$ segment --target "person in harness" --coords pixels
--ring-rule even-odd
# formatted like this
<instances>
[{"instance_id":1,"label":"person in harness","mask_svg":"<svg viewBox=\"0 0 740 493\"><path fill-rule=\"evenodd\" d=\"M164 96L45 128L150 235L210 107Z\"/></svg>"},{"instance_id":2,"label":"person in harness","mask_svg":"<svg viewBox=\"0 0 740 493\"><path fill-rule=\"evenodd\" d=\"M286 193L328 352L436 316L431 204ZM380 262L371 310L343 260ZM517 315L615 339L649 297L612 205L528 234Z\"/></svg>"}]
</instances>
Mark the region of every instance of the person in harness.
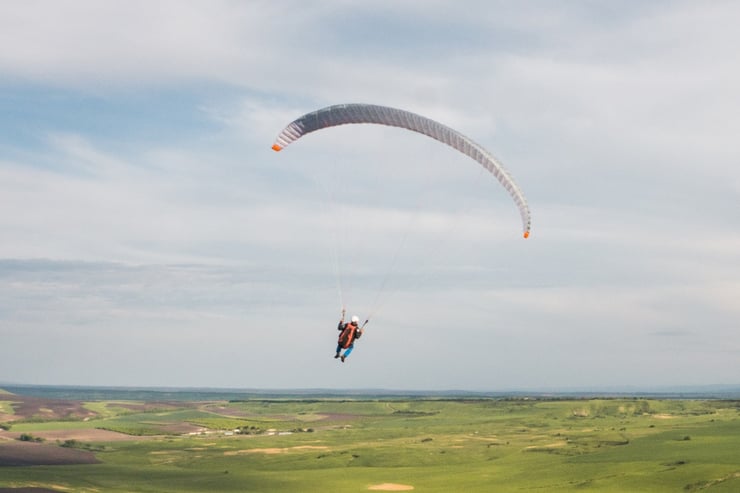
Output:
<instances>
[{"instance_id":1,"label":"person in harness","mask_svg":"<svg viewBox=\"0 0 740 493\"><path fill-rule=\"evenodd\" d=\"M365 326L359 327L359 318L356 316L352 316L350 323L344 323L345 311L343 308L342 312L342 316L338 324L338 330L340 333L334 358L341 358L342 363L350 354L354 347L354 342L362 336ZM344 349L344 353L341 354L342 349Z\"/></svg>"}]
</instances>

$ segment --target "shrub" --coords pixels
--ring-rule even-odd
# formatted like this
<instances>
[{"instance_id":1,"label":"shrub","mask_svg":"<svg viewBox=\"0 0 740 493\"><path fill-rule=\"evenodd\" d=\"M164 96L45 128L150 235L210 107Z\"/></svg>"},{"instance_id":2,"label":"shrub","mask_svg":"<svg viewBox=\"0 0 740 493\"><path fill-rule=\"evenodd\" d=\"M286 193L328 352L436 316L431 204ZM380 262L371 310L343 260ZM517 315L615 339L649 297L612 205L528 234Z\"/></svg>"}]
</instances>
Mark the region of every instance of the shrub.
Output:
<instances>
[{"instance_id":1,"label":"shrub","mask_svg":"<svg viewBox=\"0 0 740 493\"><path fill-rule=\"evenodd\" d=\"M25 433L22 433L19 437L20 442L21 441L36 442L43 442L44 440L43 438L39 437L34 437L33 435Z\"/></svg>"}]
</instances>

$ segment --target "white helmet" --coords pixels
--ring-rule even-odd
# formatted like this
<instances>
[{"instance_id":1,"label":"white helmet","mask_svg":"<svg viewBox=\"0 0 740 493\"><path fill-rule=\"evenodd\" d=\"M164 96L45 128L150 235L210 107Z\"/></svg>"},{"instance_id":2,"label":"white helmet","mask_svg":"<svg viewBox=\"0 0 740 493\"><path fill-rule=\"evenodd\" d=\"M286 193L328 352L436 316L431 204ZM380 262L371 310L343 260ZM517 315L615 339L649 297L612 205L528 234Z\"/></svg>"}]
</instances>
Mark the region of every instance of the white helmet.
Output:
<instances>
[{"instance_id":1,"label":"white helmet","mask_svg":"<svg viewBox=\"0 0 740 493\"><path fill-rule=\"evenodd\" d=\"M359 322L359 317L355 315L351 317L351 322L355 324L358 324Z\"/></svg>"}]
</instances>

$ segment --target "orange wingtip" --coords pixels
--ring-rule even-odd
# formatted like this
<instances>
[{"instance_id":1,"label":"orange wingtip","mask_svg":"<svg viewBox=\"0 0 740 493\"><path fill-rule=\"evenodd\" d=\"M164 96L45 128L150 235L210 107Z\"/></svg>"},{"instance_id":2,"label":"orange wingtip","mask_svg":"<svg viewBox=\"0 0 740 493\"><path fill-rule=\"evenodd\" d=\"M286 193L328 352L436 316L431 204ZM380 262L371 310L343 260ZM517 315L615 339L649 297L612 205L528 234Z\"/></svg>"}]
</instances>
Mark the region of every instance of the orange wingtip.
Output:
<instances>
[{"instance_id":1,"label":"orange wingtip","mask_svg":"<svg viewBox=\"0 0 740 493\"><path fill-rule=\"evenodd\" d=\"M530 232L529 231L525 231L523 235L523 236L525 239L529 237Z\"/></svg>"},{"instance_id":2,"label":"orange wingtip","mask_svg":"<svg viewBox=\"0 0 740 493\"><path fill-rule=\"evenodd\" d=\"M275 143L272 147L273 150L275 151L279 151L283 148L280 145L276 144Z\"/></svg>"}]
</instances>

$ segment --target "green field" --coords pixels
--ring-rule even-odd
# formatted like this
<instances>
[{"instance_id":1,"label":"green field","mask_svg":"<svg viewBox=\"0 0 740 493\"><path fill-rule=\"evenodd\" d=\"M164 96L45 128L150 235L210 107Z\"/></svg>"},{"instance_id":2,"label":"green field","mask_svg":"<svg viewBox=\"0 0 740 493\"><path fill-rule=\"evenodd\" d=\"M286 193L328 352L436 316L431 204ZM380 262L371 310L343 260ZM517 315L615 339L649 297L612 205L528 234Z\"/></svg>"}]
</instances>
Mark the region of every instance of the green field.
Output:
<instances>
[{"instance_id":1,"label":"green field","mask_svg":"<svg viewBox=\"0 0 740 493\"><path fill-rule=\"evenodd\" d=\"M9 433L18 432L41 436L57 429L72 434L100 428L135 435L129 440L101 442L76 441L73 446L95 451L99 464L0 467L0 487L38 486L64 491L147 492L342 492L367 491L375 485L404 485L423 492L565 491L700 491L723 492L740 491L740 401L705 400L593 399L576 400L482 399L357 399L252 400L191 403L138 412L114 402L88 402L84 406L99 413L97 418L84 421L12 421ZM200 429L194 434L178 434L166 431L183 424Z\"/></svg>"}]
</instances>

